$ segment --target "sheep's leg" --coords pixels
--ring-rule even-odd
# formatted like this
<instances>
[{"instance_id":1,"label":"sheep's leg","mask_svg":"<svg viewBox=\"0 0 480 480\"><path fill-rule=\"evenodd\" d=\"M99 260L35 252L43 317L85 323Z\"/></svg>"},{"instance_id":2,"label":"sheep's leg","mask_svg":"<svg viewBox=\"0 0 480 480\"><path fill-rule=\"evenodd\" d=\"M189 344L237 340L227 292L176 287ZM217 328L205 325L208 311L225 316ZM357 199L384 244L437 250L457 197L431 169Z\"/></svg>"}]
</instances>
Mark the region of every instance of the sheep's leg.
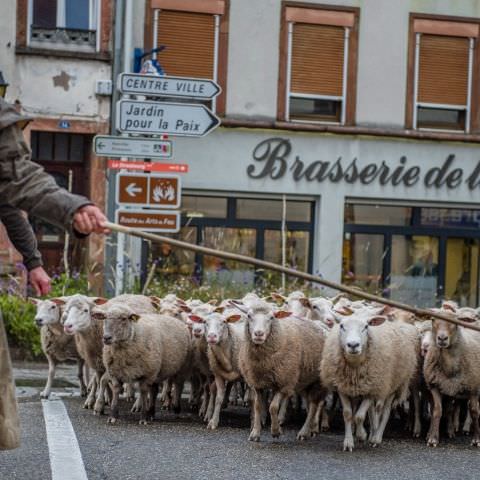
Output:
<instances>
[{"instance_id":1,"label":"sheep's leg","mask_svg":"<svg viewBox=\"0 0 480 480\"><path fill-rule=\"evenodd\" d=\"M470 408L468 408L467 411L466 416L462 429L463 434L467 436L470 435L472 420L470 412Z\"/></svg>"},{"instance_id":2,"label":"sheep's leg","mask_svg":"<svg viewBox=\"0 0 480 480\"><path fill-rule=\"evenodd\" d=\"M419 438L421 434L421 405L420 392L418 388L415 388L412 392L413 401L414 409L414 417L413 438Z\"/></svg>"},{"instance_id":3,"label":"sheep's leg","mask_svg":"<svg viewBox=\"0 0 480 480\"><path fill-rule=\"evenodd\" d=\"M282 401L280 406L279 415L278 413L279 422L280 426L283 426L286 418L288 405L290 400L290 397L285 397Z\"/></svg>"},{"instance_id":4,"label":"sheep's leg","mask_svg":"<svg viewBox=\"0 0 480 480\"><path fill-rule=\"evenodd\" d=\"M78 358L77 361L77 376L79 381L80 391L81 397L86 397L87 395L87 386L85 382L84 375L84 361L82 358Z\"/></svg>"},{"instance_id":5,"label":"sheep's leg","mask_svg":"<svg viewBox=\"0 0 480 480\"><path fill-rule=\"evenodd\" d=\"M309 395L308 397L308 401L307 416L305 421L301 429L297 435L297 440L305 440L312 436L312 424L314 423L316 414L318 409L319 403L313 396Z\"/></svg>"},{"instance_id":6,"label":"sheep's leg","mask_svg":"<svg viewBox=\"0 0 480 480\"><path fill-rule=\"evenodd\" d=\"M374 433L373 437L370 441L370 446L374 447L378 446L382 441L384 431L389 420L393 401L394 399L394 395L391 395L385 402L382 411L378 428Z\"/></svg>"},{"instance_id":7,"label":"sheep's leg","mask_svg":"<svg viewBox=\"0 0 480 480\"><path fill-rule=\"evenodd\" d=\"M100 375L95 372L95 374L92 379L91 383L91 387L87 398L84 404L83 408L88 409L89 409L93 408L96 398L97 389L100 382Z\"/></svg>"},{"instance_id":8,"label":"sheep's leg","mask_svg":"<svg viewBox=\"0 0 480 480\"><path fill-rule=\"evenodd\" d=\"M226 382L222 377L215 375L216 391L215 406L212 417L207 425L207 429L214 430L218 427L219 421L220 411L222 407L223 402L226 395Z\"/></svg>"},{"instance_id":9,"label":"sheep's leg","mask_svg":"<svg viewBox=\"0 0 480 480\"><path fill-rule=\"evenodd\" d=\"M148 425L147 416L149 411L151 407L151 402L154 400L149 398L149 394L151 394L152 390L152 385L145 383L139 383L141 403L140 417L139 424L142 425ZM158 394L158 389L157 392Z\"/></svg>"},{"instance_id":10,"label":"sheep's leg","mask_svg":"<svg viewBox=\"0 0 480 480\"><path fill-rule=\"evenodd\" d=\"M118 402L121 389L121 383L115 378L111 378L112 386L112 396L110 410L110 415L107 421L107 423L113 424L117 422L119 415L119 411Z\"/></svg>"},{"instance_id":11,"label":"sheep's leg","mask_svg":"<svg viewBox=\"0 0 480 480\"><path fill-rule=\"evenodd\" d=\"M52 356L47 354L47 358L49 367L48 373L47 382L44 389L40 394L41 399L42 398L48 398L51 392L51 390L56 371L56 363Z\"/></svg>"},{"instance_id":12,"label":"sheep's leg","mask_svg":"<svg viewBox=\"0 0 480 480\"><path fill-rule=\"evenodd\" d=\"M175 414L179 414L181 411L181 395L183 391L184 384L184 380L182 379L183 380L176 379L176 380L172 382L172 386L171 393L172 391L171 403L172 409Z\"/></svg>"},{"instance_id":13,"label":"sheep's leg","mask_svg":"<svg viewBox=\"0 0 480 480\"><path fill-rule=\"evenodd\" d=\"M100 385L98 391L98 395L94 407L94 415L100 415L104 413L105 399L105 395L106 389L110 380L110 376L105 371L100 380Z\"/></svg>"},{"instance_id":14,"label":"sheep's leg","mask_svg":"<svg viewBox=\"0 0 480 480\"><path fill-rule=\"evenodd\" d=\"M221 406L222 409L224 409L228 407L229 399L232 389L234 382L229 381L226 385L226 389L223 402Z\"/></svg>"},{"instance_id":15,"label":"sheep's leg","mask_svg":"<svg viewBox=\"0 0 480 480\"><path fill-rule=\"evenodd\" d=\"M151 385L150 394L150 400L148 409L146 417L148 421L149 420L153 421L155 418L155 412L156 402L159 390L159 384L160 383L156 382Z\"/></svg>"},{"instance_id":16,"label":"sheep's leg","mask_svg":"<svg viewBox=\"0 0 480 480\"><path fill-rule=\"evenodd\" d=\"M323 399L318 402L313 420L312 426L311 435L314 436L318 435L320 432L320 418L322 418L322 423L323 421L323 417L325 413L325 399ZM327 418L328 420L328 415Z\"/></svg>"},{"instance_id":17,"label":"sheep's leg","mask_svg":"<svg viewBox=\"0 0 480 480\"><path fill-rule=\"evenodd\" d=\"M125 383L123 387L124 393L125 398L127 402L134 402L135 400L135 390L132 383Z\"/></svg>"},{"instance_id":18,"label":"sheep's leg","mask_svg":"<svg viewBox=\"0 0 480 480\"><path fill-rule=\"evenodd\" d=\"M469 401L469 409L471 418L473 425L473 437L471 443L472 446L480 447L480 439L479 416L479 400L478 395L471 395Z\"/></svg>"},{"instance_id":19,"label":"sheep's leg","mask_svg":"<svg viewBox=\"0 0 480 480\"><path fill-rule=\"evenodd\" d=\"M246 386L243 399L243 403L244 407L248 407L250 405L251 395L251 390L249 386Z\"/></svg>"},{"instance_id":20,"label":"sheep's leg","mask_svg":"<svg viewBox=\"0 0 480 480\"><path fill-rule=\"evenodd\" d=\"M429 434L427 440L427 445L429 446L436 447L439 442L439 431L440 421L442 414L442 396L437 388L432 388L431 391L433 402L433 409L431 417L431 422Z\"/></svg>"},{"instance_id":21,"label":"sheep's leg","mask_svg":"<svg viewBox=\"0 0 480 480\"><path fill-rule=\"evenodd\" d=\"M278 412L279 414L280 405L285 395L281 392L276 392L273 397L269 407L270 416L271 420L271 434L273 438L277 438L283 433L279 422Z\"/></svg>"},{"instance_id":22,"label":"sheep's leg","mask_svg":"<svg viewBox=\"0 0 480 480\"><path fill-rule=\"evenodd\" d=\"M355 414L354 419L356 427L355 432L357 439L363 442L367 440L367 433L364 426L365 419L368 412L372 404L372 399L368 398L364 398L361 403Z\"/></svg>"},{"instance_id":23,"label":"sheep's leg","mask_svg":"<svg viewBox=\"0 0 480 480\"><path fill-rule=\"evenodd\" d=\"M352 452L354 447L354 442L352 430L352 426L353 414L352 405L351 401L349 397L343 394L339 393L340 400L342 405L343 415L345 427L345 434L343 446L343 450Z\"/></svg>"},{"instance_id":24,"label":"sheep's leg","mask_svg":"<svg viewBox=\"0 0 480 480\"><path fill-rule=\"evenodd\" d=\"M461 407L460 403L457 403L457 404L454 411L453 426L454 432L455 434L459 432L460 428L460 419Z\"/></svg>"},{"instance_id":25,"label":"sheep's leg","mask_svg":"<svg viewBox=\"0 0 480 480\"><path fill-rule=\"evenodd\" d=\"M203 389L202 402L198 413L200 418L203 418L205 415L207 410L207 406L209 401L209 385L208 380L205 380L202 389Z\"/></svg>"},{"instance_id":26,"label":"sheep's leg","mask_svg":"<svg viewBox=\"0 0 480 480\"><path fill-rule=\"evenodd\" d=\"M251 390L254 396L252 414L253 412L252 427L251 432L249 436L249 441L260 441L261 427L261 417L263 400L262 397L263 391L252 388Z\"/></svg>"},{"instance_id":27,"label":"sheep's leg","mask_svg":"<svg viewBox=\"0 0 480 480\"><path fill-rule=\"evenodd\" d=\"M80 357L81 362L82 360L83 368L83 374L84 382L87 387L86 389L88 393L91 379L90 376L90 369L83 359Z\"/></svg>"},{"instance_id":28,"label":"sheep's leg","mask_svg":"<svg viewBox=\"0 0 480 480\"><path fill-rule=\"evenodd\" d=\"M210 396L206 414L205 415L204 420L205 422L209 422L212 417L213 413L215 400L216 396L216 384L214 380L210 383L209 392L210 390Z\"/></svg>"},{"instance_id":29,"label":"sheep's leg","mask_svg":"<svg viewBox=\"0 0 480 480\"><path fill-rule=\"evenodd\" d=\"M447 434L448 438L455 438L455 416L459 414L459 410L460 406L457 401L456 405L453 398L447 400L446 412L447 424Z\"/></svg>"},{"instance_id":30,"label":"sheep's leg","mask_svg":"<svg viewBox=\"0 0 480 480\"><path fill-rule=\"evenodd\" d=\"M266 427L267 417L267 413L269 401L269 393L267 390L263 390L261 406L261 421L262 427Z\"/></svg>"}]
</instances>

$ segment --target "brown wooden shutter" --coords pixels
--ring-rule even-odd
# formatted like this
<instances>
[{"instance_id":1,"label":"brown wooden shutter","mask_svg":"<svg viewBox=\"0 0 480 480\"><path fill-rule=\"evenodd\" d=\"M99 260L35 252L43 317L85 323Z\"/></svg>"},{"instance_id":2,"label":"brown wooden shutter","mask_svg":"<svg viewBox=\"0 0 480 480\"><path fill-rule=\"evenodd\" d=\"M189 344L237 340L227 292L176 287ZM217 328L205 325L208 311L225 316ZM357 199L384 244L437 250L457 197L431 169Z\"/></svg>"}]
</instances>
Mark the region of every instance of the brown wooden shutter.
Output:
<instances>
[{"instance_id":1,"label":"brown wooden shutter","mask_svg":"<svg viewBox=\"0 0 480 480\"><path fill-rule=\"evenodd\" d=\"M418 85L418 101L421 102L441 104L466 105L467 101L468 79L468 69L469 39L464 37L422 34L420 38L419 70Z\"/></svg>"},{"instance_id":2,"label":"brown wooden shutter","mask_svg":"<svg viewBox=\"0 0 480 480\"><path fill-rule=\"evenodd\" d=\"M293 28L291 74L291 92L298 93L337 96L342 96L343 84L344 42L344 27L299 23L294 23Z\"/></svg>"},{"instance_id":3,"label":"brown wooden shutter","mask_svg":"<svg viewBox=\"0 0 480 480\"><path fill-rule=\"evenodd\" d=\"M203 78L213 78L214 72L215 19L213 15L207 14L177 11L159 10L157 30L158 34L156 46L165 45L166 49L158 55L158 60L167 75Z\"/></svg>"}]
</instances>

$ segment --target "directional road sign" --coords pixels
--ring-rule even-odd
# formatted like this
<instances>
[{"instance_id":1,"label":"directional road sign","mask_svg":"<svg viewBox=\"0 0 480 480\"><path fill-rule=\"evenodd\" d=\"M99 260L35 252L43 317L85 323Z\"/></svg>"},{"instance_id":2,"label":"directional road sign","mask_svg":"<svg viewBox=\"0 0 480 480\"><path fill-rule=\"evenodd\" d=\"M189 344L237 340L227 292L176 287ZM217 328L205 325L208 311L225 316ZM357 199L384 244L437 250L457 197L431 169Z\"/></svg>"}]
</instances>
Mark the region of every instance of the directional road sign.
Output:
<instances>
[{"instance_id":1,"label":"directional road sign","mask_svg":"<svg viewBox=\"0 0 480 480\"><path fill-rule=\"evenodd\" d=\"M123 73L118 76L118 89L124 94L132 94L150 96L191 98L207 100L216 97L221 91L220 86L212 80L204 79L164 76Z\"/></svg>"},{"instance_id":2,"label":"directional road sign","mask_svg":"<svg viewBox=\"0 0 480 480\"><path fill-rule=\"evenodd\" d=\"M156 158L167 159L172 157L172 142L153 138L130 137L98 135L94 137L94 151L97 156L102 156L120 158Z\"/></svg>"},{"instance_id":3,"label":"directional road sign","mask_svg":"<svg viewBox=\"0 0 480 480\"><path fill-rule=\"evenodd\" d=\"M130 161L112 160L108 160L108 168L117 170L122 169L132 170L139 171L162 172L172 172L187 173L190 167L186 164L183 164L147 162Z\"/></svg>"},{"instance_id":4,"label":"directional road sign","mask_svg":"<svg viewBox=\"0 0 480 480\"><path fill-rule=\"evenodd\" d=\"M163 208L179 208L181 201L181 178L177 175L167 175L132 173L120 173L117 177L116 200L122 206L137 206Z\"/></svg>"},{"instance_id":5,"label":"directional road sign","mask_svg":"<svg viewBox=\"0 0 480 480\"><path fill-rule=\"evenodd\" d=\"M151 210L118 209L116 212L116 222L121 225L146 231L156 232L175 233L179 231L181 226L180 217L180 213L177 211Z\"/></svg>"},{"instance_id":6,"label":"directional road sign","mask_svg":"<svg viewBox=\"0 0 480 480\"><path fill-rule=\"evenodd\" d=\"M202 104L192 104L146 101L120 100L117 104L117 110L116 127L120 132L142 134L167 134L175 136L183 136L200 137L206 135L220 124L220 119Z\"/></svg>"}]
</instances>

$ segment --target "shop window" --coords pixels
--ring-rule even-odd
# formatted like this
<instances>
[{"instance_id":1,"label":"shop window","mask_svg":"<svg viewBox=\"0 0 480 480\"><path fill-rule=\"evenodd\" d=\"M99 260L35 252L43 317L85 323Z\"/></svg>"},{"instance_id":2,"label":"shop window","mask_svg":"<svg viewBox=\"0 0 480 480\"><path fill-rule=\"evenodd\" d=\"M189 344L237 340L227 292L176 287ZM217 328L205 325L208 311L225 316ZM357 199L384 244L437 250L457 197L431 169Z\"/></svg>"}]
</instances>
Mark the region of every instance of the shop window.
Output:
<instances>
[{"instance_id":1,"label":"shop window","mask_svg":"<svg viewBox=\"0 0 480 480\"><path fill-rule=\"evenodd\" d=\"M420 222L422 226L443 227L470 229L474 229L476 230L480 228L480 210L457 209L435 208L421 208Z\"/></svg>"},{"instance_id":2,"label":"shop window","mask_svg":"<svg viewBox=\"0 0 480 480\"><path fill-rule=\"evenodd\" d=\"M288 231L286 235L285 254L286 266L301 271L307 271L308 267L310 236L309 232L301 231ZM265 230L265 260L282 265L282 236L281 231L275 230Z\"/></svg>"},{"instance_id":3,"label":"shop window","mask_svg":"<svg viewBox=\"0 0 480 480\"><path fill-rule=\"evenodd\" d=\"M86 51L96 51L98 13L100 0L30 0L30 13L29 38L31 46L56 49L68 49Z\"/></svg>"},{"instance_id":4,"label":"shop window","mask_svg":"<svg viewBox=\"0 0 480 480\"><path fill-rule=\"evenodd\" d=\"M345 206L345 223L352 224L388 225L394 225L407 226L411 224L412 220L412 207L376 205L356 204L347 203Z\"/></svg>"},{"instance_id":5,"label":"shop window","mask_svg":"<svg viewBox=\"0 0 480 480\"><path fill-rule=\"evenodd\" d=\"M256 255L256 230L249 228L238 228L206 227L204 230L204 245L207 247L236 253L253 257ZM242 262L230 261L226 261L217 257L208 256L204 256L203 263L204 280L209 283L216 282L224 284L235 283L243 285L253 285L255 278L255 271L254 266L246 264Z\"/></svg>"},{"instance_id":6,"label":"shop window","mask_svg":"<svg viewBox=\"0 0 480 480\"><path fill-rule=\"evenodd\" d=\"M226 49L227 35L226 2L222 0L205 0L201 2L193 2L189 0L151 0L154 13L153 48L166 47L156 57L166 75L173 76L201 78L212 79L224 87L226 82ZM217 111L223 112L223 98L219 109L217 104L218 100L213 99L210 106Z\"/></svg>"},{"instance_id":7,"label":"shop window","mask_svg":"<svg viewBox=\"0 0 480 480\"><path fill-rule=\"evenodd\" d=\"M283 202L279 200L237 199L236 217L239 219L264 220L282 221ZM312 205L311 202L306 202L292 201L288 200L286 203L286 220L290 222L310 222Z\"/></svg>"},{"instance_id":8,"label":"shop window","mask_svg":"<svg viewBox=\"0 0 480 480\"><path fill-rule=\"evenodd\" d=\"M194 196L182 195L182 214L188 218L202 218L206 217L215 218L226 218L227 214L227 198L215 197Z\"/></svg>"},{"instance_id":9,"label":"shop window","mask_svg":"<svg viewBox=\"0 0 480 480\"><path fill-rule=\"evenodd\" d=\"M358 11L340 11L286 6L284 13L283 36L285 40L285 53L282 57L281 71L285 78L281 81L285 86L285 93L282 106L279 100L279 116L288 121L347 124L353 123L353 108L355 92L357 33L357 19Z\"/></svg>"},{"instance_id":10,"label":"shop window","mask_svg":"<svg viewBox=\"0 0 480 480\"><path fill-rule=\"evenodd\" d=\"M48 132L32 131L31 138L32 160L38 162L81 163L85 161L85 156L88 151L87 141L89 143L89 137L81 134L72 134L52 132Z\"/></svg>"},{"instance_id":11,"label":"shop window","mask_svg":"<svg viewBox=\"0 0 480 480\"><path fill-rule=\"evenodd\" d=\"M415 18L412 23L411 52L413 59L410 82L414 85L410 90L413 98L412 125L414 129L421 129L455 131L469 133L471 130L473 81L474 77L474 51L476 40L479 34L479 24Z\"/></svg>"}]
</instances>

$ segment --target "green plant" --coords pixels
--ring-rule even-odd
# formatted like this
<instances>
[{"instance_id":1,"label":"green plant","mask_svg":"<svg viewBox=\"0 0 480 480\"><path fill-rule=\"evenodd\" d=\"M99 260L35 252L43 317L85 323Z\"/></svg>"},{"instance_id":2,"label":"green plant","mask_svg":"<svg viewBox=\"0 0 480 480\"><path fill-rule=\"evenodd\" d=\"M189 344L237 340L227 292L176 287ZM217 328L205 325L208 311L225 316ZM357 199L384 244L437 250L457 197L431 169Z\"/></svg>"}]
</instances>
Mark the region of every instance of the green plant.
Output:
<instances>
[{"instance_id":1,"label":"green plant","mask_svg":"<svg viewBox=\"0 0 480 480\"><path fill-rule=\"evenodd\" d=\"M48 298L72 295L77 293L87 295L91 294L87 276L86 274L82 274L78 272L73 272L72 276L68 276L64 273L52 276L52 288Z\"/></svg>"},{"instance_id":2,"label":"green plant","mask_svg":"<svg viewBox=\"0 0 480 480\"><path fill-rule=\"evenodd\" d=\"M0 309L2 313L5 326L9 340L13 346L20 348L27 352L29 352L34 356L39 356L42 352L41 347L39 330L35 324L34 320L35 312L35 307L27 301L21 297L16 295L5 293L0 294Z\"/></svg>"}]
</instances>

